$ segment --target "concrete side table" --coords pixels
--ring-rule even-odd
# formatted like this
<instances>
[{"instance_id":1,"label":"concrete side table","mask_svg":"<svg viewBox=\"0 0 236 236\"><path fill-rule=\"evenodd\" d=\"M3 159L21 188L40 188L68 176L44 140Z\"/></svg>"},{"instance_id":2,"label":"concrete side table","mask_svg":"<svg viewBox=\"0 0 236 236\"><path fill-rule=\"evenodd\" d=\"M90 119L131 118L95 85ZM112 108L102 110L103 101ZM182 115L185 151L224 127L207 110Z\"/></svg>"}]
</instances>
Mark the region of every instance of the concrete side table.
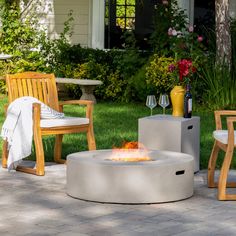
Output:
<instances>
[{"instance_id":1,"label":"concrete side table","mask_svg":"<svg viewBox=\"0 0 236 236\"><path fill-rule=\"evenodd\" d=\"M96 103L96 99L93 93L94 90L97 85L101 85L102 83L102 81L98 80L80 79L62 78L56 78L56 82L58 83L75 84L79 85L82 91L82 96L79 98L82 100L91 100L95 102L93 103Z\"/></svg>"},{"instance_id":2,"label":"concrete side table","mask_svg":"<svg viewBox=\"0 0 236 236\"><path fill-rule=\"evenodd\" d=\"M194 117L187 119L180 117L174 117L170 115L156 115L152 116L146 117L139 119L139 125L138 130L139 138L139 142L143 143L147 148L157 150L164 150L180 152L186 153L192 155L194 158L194 172L199 171L200 143L200 117Z\"/></svg>"}]
</instances>

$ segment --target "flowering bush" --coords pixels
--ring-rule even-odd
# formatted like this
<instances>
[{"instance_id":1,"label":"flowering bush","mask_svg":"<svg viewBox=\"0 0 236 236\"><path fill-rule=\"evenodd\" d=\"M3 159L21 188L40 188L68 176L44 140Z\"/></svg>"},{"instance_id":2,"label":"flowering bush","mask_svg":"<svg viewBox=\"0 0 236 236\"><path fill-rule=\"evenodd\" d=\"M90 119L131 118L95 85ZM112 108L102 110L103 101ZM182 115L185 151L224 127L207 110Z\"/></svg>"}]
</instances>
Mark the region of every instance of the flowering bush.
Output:
<instances>
[{"instance_id":1,"label":"flowering bush","mask_svg":"<svg viewBox=\"0 0 236 236\"><path fill-rule=\"evenodd\" d=\"M170 64L168 68L168 71L174 74L175 81L174 85L182 85L186 84L190 82L190 80L195 72L196 72L196 68L193 64L192 60L188 59L182 59L174 63Z\"/></svg>"},{"instance_id":2,"label":"flowering bush","mask_svg":"<svg viewBox=\"0 0 236 236\"><path fill-rule=\"evenodd\" d=\"M175 65L175 61L173 58L169 57L160 57L156 54L154 54L154 55L148 66L146 68L146 80L147 84L150 84L156 87L157 91L160 93L169 92L172 88L172 86L174 82L175 77L173 73L169 69L169 65L171 64Z\"/></svg>"},{"instance_id":3,"label":"flowering bush","mask_svg":"<svg viewBox=\"0 0 236 236\"><path fill-rule=\"evenodd\" d=\"M152 33L150 43L153 48L154 52L158 53L159 55L172 56L175 54L170 51L172 37L171 39L167 33L168 29L171 27L173 28L177 31L179 31L186 26L188 22L188 18L185 11L179 7L179 5L178 0L159 0L157 1L152 1L155 2L155 5L153 22L154 24L154 32Z\"/></svg>"},{"instance_id":4,"label":"flowering bush","mask_svg":"<svg viewBox=\"0 0 236 236\"><path fill-rule=\"evenodd\" d=\"M178 58L191 58L195 61L203 62L206 57L204 53L206 49L203 43L205 39L204 40L203 36L199 35L195 32L194 31L194 27L190 24L189 27L180 29L178 30L174 27L170 27L167 32L170 42L170 48L177 57Z\"/></svg>"}]
</instances>

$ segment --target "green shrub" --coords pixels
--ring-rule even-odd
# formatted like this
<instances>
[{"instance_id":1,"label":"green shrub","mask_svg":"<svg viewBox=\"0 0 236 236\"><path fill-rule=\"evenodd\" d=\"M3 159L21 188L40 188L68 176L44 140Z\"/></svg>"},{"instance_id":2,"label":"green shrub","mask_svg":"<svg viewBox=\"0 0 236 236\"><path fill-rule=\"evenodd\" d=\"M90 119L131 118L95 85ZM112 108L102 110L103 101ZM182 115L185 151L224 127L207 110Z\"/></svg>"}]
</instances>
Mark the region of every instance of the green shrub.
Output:
<instances>
[{"instance_id":1,"label":"green shrub","mask_svg":"<svg viewBox=\"0 0 236 236\"><path fill-rule=\"evenodd\" d=\"M147 84L151 84L155 86L158 93L168 93L173 87L173 86L175 79L173 73L169 71L169 65L175 63L174 59L170 57L160 57L156 54L154 54L149 64L146 68L146 78Z\"/></svg>"},{"instance_id":2,"label":"green shrub","mask_svg":"<svg viewBox=\"0 0 236 236\"><path fill-rule=\"evenodd\" d=\"M139 101L144 102L146 99L147 95L153 94L156 93L156 89L154 85L152 84L147 84L146 77L146 64L139 69L137 71L128 81L124 96L127 99L123 101Z\"/></svg>"},{"instance_id":3,"label":"green shrub","mask_svg":"<svg viewBox=\"0 0 236 236\"><path fill-rule=\"evenodd\" d=\"M209 108L213 110L220 109L235 109L236 107L236 79L235 72L231 71L228 65L224 65L220 66L215 64L216 63L211 63L207 65L205 65L202 69L202 78L205 83L203 97L203 101L205 101L205 105L209 107Z\"/></svg>"},{"instance_id":4,"label":"green shrub","mask_svg":"<svg viewBox=\"0 0 236 236\"><path fill-rule=\"evenodd\" d=\"M4 6L2 14L2 26L0 30L0 38L1 36L0 45L0 49L2 52L10 54L14 56L21 57L26 53L27 53L33 48L37 47L39 43L40 37L39 33L37 29L38 25L38 21L33 14L23 19L21 19L20 11L19 7L13 4L10 8Z\"/></svg>"},{"instance_id":5,"label":"green shrub","mask_svg":"<svg viewBox=\"0 0 236 236\"><path fill-rule=\"evenodd\" d=\"M64 55L64 64L60 62L61 65L59 70L57 71L59 76L62 77L100 80L104 83L100 86L97 86L95 90L95 94L98 99L118 101L128 101L138 99L133 94L137 93L137 91L131 90L131 85L135 80L135 76L143 65L147 59L148 55L147 53L140 52L136 49L118 50L112 50L106 51L97 49L83 48L79 45L75 45L73 46L64 48L65 50L60 52ZM67 88L71 96L79 97L81 93L79 86L69 85ZM145 81L145 74L143 77L143 81ZM145 90L146 85L143 89ZM140 91L141 86L139 86Z\"/></svg>"},{"instance_id":6,"label":"green shrub","mask_svg":"<svg viewBox=\"0 0 236 236\"><path fill-rule=\"evenodd\" d=\"M108 100L119 101L123 100L124 86L126 85L126 81L125 81L120 78L120 74L119 71L114 71L116 72L111 72L111 73L107 75L106 80L104 84L100 89L96 91L96 94L100 91L102 90L103 87L105 93L103 98ZM105 84L107 84L106 86L105 88Z\"/></svg>"}]
</instances>

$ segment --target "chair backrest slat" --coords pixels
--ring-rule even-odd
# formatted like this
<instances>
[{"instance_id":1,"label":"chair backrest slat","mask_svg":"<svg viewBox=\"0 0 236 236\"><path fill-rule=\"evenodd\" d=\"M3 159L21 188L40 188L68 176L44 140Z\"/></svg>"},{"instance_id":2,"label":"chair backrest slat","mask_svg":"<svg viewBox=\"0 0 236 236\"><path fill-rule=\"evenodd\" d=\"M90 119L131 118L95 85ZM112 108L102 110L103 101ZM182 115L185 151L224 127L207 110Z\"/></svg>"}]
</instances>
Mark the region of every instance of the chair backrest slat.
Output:
<instances>
[{"instance_id":1,"label":"chair backrest slat","mask_svg":"<svg viewBox=\"0 0 236 236\"><path fill-rule=\"evenodd\" d=\"M35 80L28 80L32 82L33 91L33 95L32 96L38 99L38 94L37 85L37 81Z\"/></svg>"},{"instance_id":2,"label":"chair backrest slat","mask_svg":"<svg viewBox=\"0 0 236 236\"><path fill-rule=\"evenodd\" d=\"M22 81L20 80L16 80L17 85L18 89L19 97L25 96L23 94L22 84Z\"/></svg>"},{"instance_id":3,"label":"chair backrest slat","mask_svg":"<svg viewBox=\"0 0 236 236\"><path fill-rule=\"evenodd\" d=\"M33 96L33 89L32 84L30 80L26 80L28 91L28 96Z\"/></svg>"},{"instance_id":4,"label":"chair backrest slat","mask_svg":"<svg viewBox=\"0 0 236 236\"><path fill-rule=\"evenodd\" d=\"M48 98L47 93L48 95L47 82L46 80L43 80L42 83L42 90L44 103L48 103L47 98Z\"/></svg>"},{"instance_id":5,"label":"chair backrest slat","mask_svg":"<svg viewBox=\"0 0 236 236\"><path fill-rule=\"evenodd\" d=\"M43 102L44 102L43 95L42 87L42 83L41 79L39 80L37 80L37 85L38 95L38 99Z\"/></svg>"},{"instance_id":6,"label":"chair backrest slat","mask_svg":"<svg viewBox=\"0 0 236 236\"><path fill-rule=\"evenodd\" d=\"M7 86L8 90L8 96L9 102L11 102L20 97L25 96L30 96L34 97L38 99L56 110L60 109L59 108L58 97L56 83L54 74L47 74L35 72L25 72L21 73L13 74L8 74L6 77Z\"/></svg>"},{"instance_id":7,"label":"chair backrest slat","mask_svg":"<svg viewBox=\"0 0 236 236\"><path fill-rule=\"evenodd\" d=\"M12 96L17 98L18 96L19 98L19 93L17 89L17 82L14 78L12 81Z\"/></svg>"},{"instance_id":8,"label":"chair backrest slat","mask_svg":"<svg viewBox=\"0 0 236 236\"><path fill-rule=\"evenodd\" d=\"M26 82L26 79L22 79L23 95L26 96L28 95L28 90Z\"/></svg>"}]
</instances>

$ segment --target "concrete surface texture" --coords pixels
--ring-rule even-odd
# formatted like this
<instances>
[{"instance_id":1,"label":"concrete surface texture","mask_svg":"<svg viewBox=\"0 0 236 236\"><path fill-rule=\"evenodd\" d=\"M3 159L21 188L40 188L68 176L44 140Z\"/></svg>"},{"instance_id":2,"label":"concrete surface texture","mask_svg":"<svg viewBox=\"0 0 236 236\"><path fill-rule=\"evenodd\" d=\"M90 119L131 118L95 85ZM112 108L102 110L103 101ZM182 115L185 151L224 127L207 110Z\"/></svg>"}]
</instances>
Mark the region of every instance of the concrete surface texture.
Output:
<instances>
[{"instance_id":1,"label":"concrete surface texture","mask_svg":"<svg viewBox=\"0 0 236 236\"><path fill-rule=\"evenodd\" d=\"M29 236L33 235L42 236L51 235L62 236L108 236L112 235L129 236L164 236L171 235L181 236L208 235L236 235L236 202L230 201L218 201L216 198L217 189L208 189L206 185L206 171L201 171L194 176L194 196L186 200L169 203L138 205L106 204L97 203L79 200L71 197L66 194L66 166L47 163L46 172L46 176L40 177L18 172L9 172L5 169L0 168L0 186L1 190L0 199L0 236L20 235ZM230 174L236 178L236 171L233 171Z\"/></svg>"}]
</instances>

